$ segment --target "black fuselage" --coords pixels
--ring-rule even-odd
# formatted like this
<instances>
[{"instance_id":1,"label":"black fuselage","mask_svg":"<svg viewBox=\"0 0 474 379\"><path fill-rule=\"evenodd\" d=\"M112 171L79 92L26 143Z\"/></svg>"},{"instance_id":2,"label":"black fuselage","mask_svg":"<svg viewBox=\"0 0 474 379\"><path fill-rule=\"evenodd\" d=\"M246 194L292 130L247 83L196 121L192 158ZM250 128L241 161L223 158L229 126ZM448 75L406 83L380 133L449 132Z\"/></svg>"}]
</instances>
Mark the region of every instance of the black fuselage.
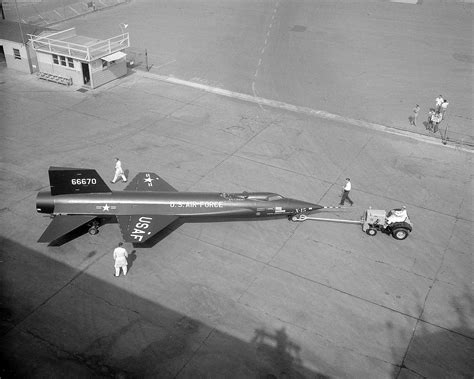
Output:
<instances>
[{"instance_id":1,"label":"black fuselage","mask_svg":"<svg viewBox=\"0 0 474 379\"><path fill-rule=\"evenodd\" d=\"M308 212L323 208L319 205L284 197L274 193L264 192L244 193L182 192L146 192L120 191L108 193L89 193L58 195L52 196L49 191L39 193L37 199L37 211L41 213L48 213L54 215L94 215L99 216L118 215L169 215L181 217L239 217L284 216Z\"/></svg>"}]
</instances>

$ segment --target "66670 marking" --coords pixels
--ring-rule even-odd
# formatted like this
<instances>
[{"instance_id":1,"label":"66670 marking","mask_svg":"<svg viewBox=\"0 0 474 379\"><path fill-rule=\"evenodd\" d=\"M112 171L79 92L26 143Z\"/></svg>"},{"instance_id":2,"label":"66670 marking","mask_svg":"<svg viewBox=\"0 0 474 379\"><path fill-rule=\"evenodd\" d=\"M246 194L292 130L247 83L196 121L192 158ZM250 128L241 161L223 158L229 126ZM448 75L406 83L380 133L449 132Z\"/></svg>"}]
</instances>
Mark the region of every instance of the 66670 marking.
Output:
<instances>
[{"instance_id":1,"label":"66670 marking","mask_svg":"<svg viewBox=\"0 0 474 379\"><path fill-rule=\"evenodd\" d=\"M93 184L93 185L97 184L97 180L94 178L82 178L78 179L71 179L71 184L74 185L88 185Z\"/></svg>"}]
</instances>

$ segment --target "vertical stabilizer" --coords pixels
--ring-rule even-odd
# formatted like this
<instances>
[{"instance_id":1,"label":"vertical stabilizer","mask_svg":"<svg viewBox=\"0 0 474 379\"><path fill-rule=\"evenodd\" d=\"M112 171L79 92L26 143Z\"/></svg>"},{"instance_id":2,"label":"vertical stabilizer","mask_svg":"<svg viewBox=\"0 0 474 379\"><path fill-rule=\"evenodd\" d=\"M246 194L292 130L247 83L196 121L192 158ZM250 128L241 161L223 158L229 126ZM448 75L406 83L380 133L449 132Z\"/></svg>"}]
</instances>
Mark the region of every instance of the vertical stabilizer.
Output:
<instances>
[{"instance_id":1,"label":"vertical stabilizer","mask_svg":"<svg viewBox=\"0 0 474 379\"><path fill-rule=\"evenodd\" d=\"M75 194L76 193L110 193L111 191L109 187L108 187L95 169L53 167L49 167L49 175L51 190L51 195Z\"/></svg>"}]
</instances>

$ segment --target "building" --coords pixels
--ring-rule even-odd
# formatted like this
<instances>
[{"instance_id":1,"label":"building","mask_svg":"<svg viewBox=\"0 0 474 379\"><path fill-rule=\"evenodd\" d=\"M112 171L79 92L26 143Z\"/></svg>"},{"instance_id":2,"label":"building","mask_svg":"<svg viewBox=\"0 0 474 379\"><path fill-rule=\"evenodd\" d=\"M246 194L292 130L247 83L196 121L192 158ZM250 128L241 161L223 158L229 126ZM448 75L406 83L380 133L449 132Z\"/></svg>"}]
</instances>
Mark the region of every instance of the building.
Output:
<instances>
[{"instance_id":1,"label":"building","mask_svg":"<svg viewBox=\"0 0 474 379\"><path fill-rule=\"evenodd\" d=\"M91 88L95 88L127 74L127 69L125 49L129 47L129 32L105 40L101 40L76 34L75 27L64 31L50 32L44 32L37 35L30 33L29 38L32 47L36 53L39 78L56 78L59 83L65 81L76 86L87 86Z\"/></svg>"},{"instance_id":2,"label":"building","mask_svg":"<svg viewBox=\"0 0 474 379\"><path fill-rule=\"evenodd\" d=\"M37 64L36 55L28 40L28 34L37 34L49 30L49 29L32 25L10 21L2 20L0 23L0 56L2 54L8 68L28 73L33 73L36 69Z\"/></svg>"}]
</instances>

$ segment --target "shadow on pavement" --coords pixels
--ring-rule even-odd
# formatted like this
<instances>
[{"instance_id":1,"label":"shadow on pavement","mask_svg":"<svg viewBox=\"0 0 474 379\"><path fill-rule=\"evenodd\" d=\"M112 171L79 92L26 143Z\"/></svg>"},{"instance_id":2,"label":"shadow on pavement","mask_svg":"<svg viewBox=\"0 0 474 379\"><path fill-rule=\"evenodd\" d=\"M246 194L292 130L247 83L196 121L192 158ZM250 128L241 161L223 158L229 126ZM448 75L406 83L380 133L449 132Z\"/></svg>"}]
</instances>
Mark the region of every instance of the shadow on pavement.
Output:
<instances>
[{"instance_id":1,"label":"shadow on pavement","mask_svg":"<svg viewBox=\"0 0 474 379\"><path fill-rule=\"evenodd\" d=\"M259 377L275 378L284 377L324 377L304 367L300 358L301 349L291 339L284 329L274 330L257 329L252 341L242 341L213 327L123 289L134 279L128 276L119 282L109 283L87 273L88 267L97 268L94 251L86 255L85 269L81 271L8 239L1 238L1 260L0 273L1 299L0 359L2 363L0 377L177 377Z\"/></svg>"},{"instance_id":2,"label":"shadow on pavement","mask_svg":"<svg viewBox=\"0 0 474 379\"><path fill-rule=\"evenodd\" d=\"M474 331L470 326L470 319L474 313L474 302L470 288L466 288L462 296L451 298L451 307L458 310L457 315L458 320L457 326L446 329L434 325L424 320L420 320L406 352L400 365L394 366L392 378L409 377L414 373L416 377L433 378L444 378L453 377L466 378L471 377L474 370ZM396 362L400 354L393 348L393 361ZM402 335L408 331L397 331ZM421 314L423 308L420 306L419 310Z\"/></svg>"},{"instance_id":3,"label":"shadow on pavement","mask_svg":"<svg viewBox=\"0 0 474 379\"><path fill-rule=\"evenodd\" d=\"M134 261L135 261L137 257L136 254L136 250L132 250L128 255L127 261L128 263L128 272L129 274L132 267L133 267Z\"/></svg>"}]
</instances>

